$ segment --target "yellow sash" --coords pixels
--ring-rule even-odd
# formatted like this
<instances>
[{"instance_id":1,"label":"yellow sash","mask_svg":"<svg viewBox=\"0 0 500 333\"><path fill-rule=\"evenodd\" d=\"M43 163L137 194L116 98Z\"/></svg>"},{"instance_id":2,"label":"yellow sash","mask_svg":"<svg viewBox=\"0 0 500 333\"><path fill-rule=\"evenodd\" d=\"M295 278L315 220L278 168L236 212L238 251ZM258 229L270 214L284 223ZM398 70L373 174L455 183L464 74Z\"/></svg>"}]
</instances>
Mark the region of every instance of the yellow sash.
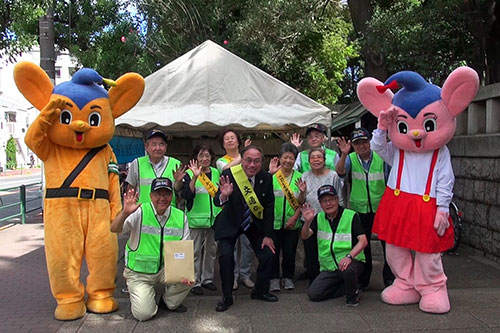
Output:
<instances>
[{"instance_id":1,"label":"yellow sash","mask_svg":"<svg viewBox=\"0 0 500 333\"><path fill-rule=\"evenodd\" d=\"M218 189L217 188L214 183L210 180L204 172L201 172L198 178L209 194L212 198L216 196L215 195Z\"/></svg>"},{"instance_id":2,"label":"yellow sash","mask_svg":"<svg viewBox=\"0 0 500 333\"><path fill-rule=\"evenodd\" d=\"M253 214L259 219L263 219L263 212L264 208L259 201L249 181L240 164L239 164L230 168L232 174L243 196L245 201Z\"/></svg>"},{"instance_id":3,"label":"yellow sash","mask_svg":"<svg viewBox=\"0 0 500 333\"><path fill-rule=\"evenodd\" d=\"M289 184L286 179L282 171L282 169L279 169L276 173L276 178L287 200L293 209L296 210L299 208L299 203L291 189Z\"/></svg>"},{"instance_id":4,"label":"yellow sash","mask_svg":"<svg viewBox=\"0 0 500 333\"><path fill-rule=\"evenodd\" d=\"M222 157L222 158L227 160L228 162L229 163L233 161L235 159L233 158L226 154L226 155Z\"/></svg>"}]
</instances>

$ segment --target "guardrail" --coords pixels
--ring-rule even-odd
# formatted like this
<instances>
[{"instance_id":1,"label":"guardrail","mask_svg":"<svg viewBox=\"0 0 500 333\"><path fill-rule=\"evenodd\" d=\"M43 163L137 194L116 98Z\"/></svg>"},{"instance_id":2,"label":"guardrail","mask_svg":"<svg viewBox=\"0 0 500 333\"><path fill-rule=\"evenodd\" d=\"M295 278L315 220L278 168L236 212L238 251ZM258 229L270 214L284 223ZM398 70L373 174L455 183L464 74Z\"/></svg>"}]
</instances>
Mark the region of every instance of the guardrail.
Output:
<instances>
[{"instance_id":1,"label":"guardrail","mask_svg":"<svg viewBox=\"0 0 500 333\"><path fill-rule=\"evenodd\" d=\"M39 182L36 183L3 189L0 189L0 192L19 191L19 201L7 204L4 203L1 195L0 198L0 212L9 208L19 206L19 213L0 218L0 222L8 220L17 217L21 216L21 223L25 225L26 219L26 214L41 208L42 205L34 207L28 210L27 207L27 203L37 200L42 197L41 187L43 183ZM30 188L34 188L40 195L30 199L26 198L27 189L32 189Z\"/></svg>"}]
</instances>

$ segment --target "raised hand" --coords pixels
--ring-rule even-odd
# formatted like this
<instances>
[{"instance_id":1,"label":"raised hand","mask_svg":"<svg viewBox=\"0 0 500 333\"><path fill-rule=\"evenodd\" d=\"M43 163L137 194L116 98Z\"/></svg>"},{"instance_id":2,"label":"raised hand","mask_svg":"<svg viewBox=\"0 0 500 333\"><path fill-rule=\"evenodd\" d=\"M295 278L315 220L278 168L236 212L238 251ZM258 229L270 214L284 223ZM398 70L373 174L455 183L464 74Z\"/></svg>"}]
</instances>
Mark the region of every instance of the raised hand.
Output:
<instances>
[{"instance_id":1,"label":"raised hand","mask_svg":"<svg viewBox=\"0 0 500 333\"><path fill-rule=\"evenodd\" d=\"M294 145L298 148L302 145L303 141L300 137L300 134L296 133L293 133L291 139L290 138L290 143Z\"/></svg>"},{"instance_id":2,"label":"raised hand","mask_svg":"<svg viewBox=\"0 0 500 333\"><path fill-rule=\"evenodd\" d=\"M233 185L230 181L229 176L221 176L219 182L219 189L221 193L221 195L225 196L226 198L228 197L232 194L233 190Z\"/></svg>"},{"instance_id":3,"label":"raised hand","mask_svg":"<svg viewBox=\"0 0 500 333\"><path fill-rule=\"evenodd\" d=\"M274 157L270 160L269 167L269 171L271 174L275 174L281 167L280 165L279 167L279 159L278 157Z\"/></svg>"},{"instance_id":4,"label":"raised hand","mask_svg":"<svg viewBox=\"0 0 500 333\"><path fill-rule=\"evenodd\" d=\"M315 213L309 203L304 203L302 207L302 217L303 217L305 222L310 223L313 219L315 215Z\"/></svg>"},{"instance_id":5,"label":"raised hand","mask_svg":"<svg viewBox=\"0 0 500 333\"><path fill-rule=\"evenodd\" d=\"M397 110L394 108L392 108L387 110L379 112L378 121L378 128L382 130L386 130L391 126L394 121L397 114Z\"/></svg>"},{"instance_id":6,"label":"raised hand","mask_svg":"<svg viewBox=\"0 0 500 333\"><path fill-rule=\"evenodd\" d=\"M194 159L189 162L189 168L193 173L194 176L197 177L200 175L202 168L203 167L199 166L197 160Z\"/></svg>"},{"instance_id":7,"label":"raised hand","mask_svg":"<svg viewBox=\"0 0 500 333\"><path fill-rule=\"evenodd\" d=\"M60 97L56 97L51 99L47 105L41 110L39 117L52 124L59 116L62 110L65 108L66 104L66 100Z\"/></svg>"},{"instance_id":8,"label":"raised hand","mask_svg":"<svg viewBox=\"0 0 500 333\"><path fill-rule=\"evenodd\" d=\"M184 165L178 165L175 170L172 171L173 178L174 178L176 182L182 182L183 179L186 174L186 172L185 172L187 167Z\"/></svg>"},{"instance_id":9,"label":"raised hand","mask_svg":"<svg viewBox=\"0 0 500 333\"><path fill-rule=\"evenodd\" d=\"M141 205L141 203L138 203L139 193L134 191L136 190L132 188L125 192L124 194L123 207L123 211L127 216L131 214L137 210Z\"/></svg>"},{"instance_id":10,"label":"raised hand","mask_svg":"<svg viewBox=\"0 0 500 333\"><path fill-rule=\"evenodd\" d=\"M347 155L350 153L351 149L351 141L349 140L347 140L343 137L337 140L337 145L340 150L342 154Z\"/></svg>"},{"instance_id":11,"label":"raised hand","mask_svg":"<svg viewBox=\"0 0 500 333\"><path fill-rule=\"evenodd\" d=\"M246 139L244 143L244 147L246 147L252 144L252 143L251 139L247 138L249 139Z\"/></svg>"},{"instance_id":12,"label":"raised hand","mask_svg":"<svg viewBox=\"0 0 500 333\"><path fill-rule=\"evenodd\" d=\"M298 178L300 179L297 179L295 183L299 189L301 193L302 191L304 194L307 190L307 186L306 182L301 179L303 178Z\"/></svg>"}]
</instances>

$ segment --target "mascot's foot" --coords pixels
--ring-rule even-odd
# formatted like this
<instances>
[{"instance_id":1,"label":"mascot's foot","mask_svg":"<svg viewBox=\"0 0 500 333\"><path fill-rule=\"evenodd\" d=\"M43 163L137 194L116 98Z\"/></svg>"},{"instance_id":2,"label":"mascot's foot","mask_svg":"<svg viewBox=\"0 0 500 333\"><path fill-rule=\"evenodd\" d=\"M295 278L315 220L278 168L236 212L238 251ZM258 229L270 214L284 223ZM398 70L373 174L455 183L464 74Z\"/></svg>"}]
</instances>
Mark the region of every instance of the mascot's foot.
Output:
<instances>
[{"instance_id":1,"label":"mascot's foot","mask_svg":"<svg viewBox=\"0 0 500 333\"><path fill-rule=\"evenodd\" d=\"M384 303L395 305L415 304L418 303L421 297L419 293L414 289L403 290L393 284L382 291L381 298Z\"/></svg>"},{"instance_id":2,"label":"mascot's foot","mask_svg":"<svg viewBox=\"0 0 500 333\"><path fill-rule=\"evenodd\" d=\"M422 296L419 305L420 310L424 312L439 314L443 314L449 312L451 308L447 291L446 284L436 292Z\"/></svg>"},{"instance_id":3,"label":"mascot's foot","mask_svg":"<svg viewBox=\"0 0 500 333\"><path fill-rule=\"evenodd\" d=\"M116 301L114 297L107 297L109 298L99 299L95 299L89 298L87 302L87 308L89 312L105 314L103 313L110 313L115 311L118 310L119 306L118 302Z\"/></svg>"},{"instance_id":4,"label":"mascot's foot","mask_svg":"<svg viewBox=\"0 0 500 333\"><path fill-rule=\"evenodd\" d=\"M58 304L56 308L54 316L58 320L66 321L78 319L84 316L86 312L86 307L83 301L73 303L65 304Z\"/></svg>"}]
</instances>

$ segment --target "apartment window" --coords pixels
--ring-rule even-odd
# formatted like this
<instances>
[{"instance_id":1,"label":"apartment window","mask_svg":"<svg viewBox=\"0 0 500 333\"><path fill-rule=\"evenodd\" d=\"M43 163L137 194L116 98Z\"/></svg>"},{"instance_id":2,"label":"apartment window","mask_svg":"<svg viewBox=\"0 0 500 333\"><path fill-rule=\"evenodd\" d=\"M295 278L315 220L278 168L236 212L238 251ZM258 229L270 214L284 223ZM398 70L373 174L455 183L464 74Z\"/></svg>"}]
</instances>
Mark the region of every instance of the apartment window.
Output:
<instances>
[{"instance_id":1,"label":"apartment window","mask_svg":"<svg viewBox=\"0 0 500 333\"><path fill-rule=\"evenodd\" d=\"M16 113L14 112L5 112L5 120L8 122L16 122Z\"/></svg>"},{"instance_id":2,"label":"apartment window","mask_svg":"<svg viewBox=\"0 0 500 333\"><path fill-rule=\"evenodd\" d=\"M60 66L56 66L55 68L55 72L56 78L61 78L61 68Z\"/></svg>"}]
</instances>

